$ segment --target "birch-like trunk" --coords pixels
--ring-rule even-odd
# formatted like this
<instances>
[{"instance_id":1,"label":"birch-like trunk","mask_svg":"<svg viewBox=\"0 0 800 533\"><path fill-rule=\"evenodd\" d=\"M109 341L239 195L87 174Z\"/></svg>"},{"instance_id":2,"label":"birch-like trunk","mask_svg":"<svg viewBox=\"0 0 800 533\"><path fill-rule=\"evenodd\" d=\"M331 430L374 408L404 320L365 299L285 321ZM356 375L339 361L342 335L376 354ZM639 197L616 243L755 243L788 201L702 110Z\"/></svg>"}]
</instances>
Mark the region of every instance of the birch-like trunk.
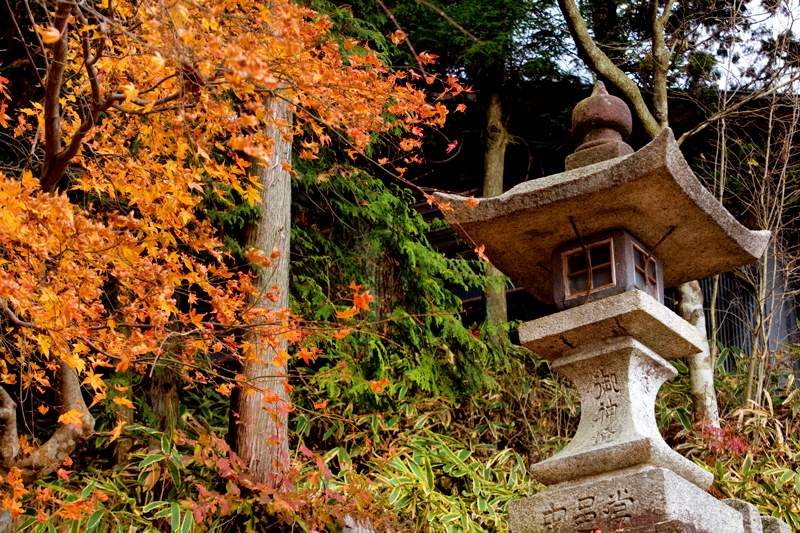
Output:
<instances>
[{"instance_id":1,"label":"birch-like trunk","mask_svg":"<svg viewBox=\"0 0 800 533\"><path fill-rule=\"evenodd\" d=\"M498 91L492 91L487 111L487 121L485 146L483 197L487 198L497 196L503 193L503 181L505 152L509 141L507 132L502 120L502 102ZM507 304L503 274L492 265L487 265L487 271L490 281L485 291L486 309L487 320L501 331L499 325L507 322Z\"/></svg>"},{"instance_id":2,"label":"birch-like trunk","mask_svg":"<svg viewBox=\"0 0 800 533\"><path fill-rule=\"evenodd\" d=\"M286 350L286 341L282 340L274 349L254 332L245 334L247 341L253 345L259 357L257 361L247 360L241 372L256 391L252 394L242 390L235 400L235 412L233 448L248 467L256 480L275 486L281 472L288 468L289 460L287 426L287 414L280 404L289 401L280 375L286 373L286 366L277 367L271 362L279 350ZM285 139L277 126L271 133L274 143L274 152L268 167L259 164L255 166L261 188L261 217L258 223L248 228L245 247L257 247L270 254L274 246L280 250L280 257L273 261L274 266L261 272L257 284L258 293L265 294L277 286L280 291L279 300L273 304L264 298L257 303L262 306L273 305L277 308L288 308L290 227L291 221L291 178L281 163L291 163L292 141ZM291 124L292 116L286 101L275 99L271 108L276 124ZM264 402L262 391L270 391L281 399L277 402Z\"/></svg>"},{"instance_id":3,"label":"birch-like trunk","mask_svg":"<svg viewBox=\"0 0 800 533\"><path fill-rule=\"evenodd\" d=\"M708 344L705 342L703 351L688 358L690 383L694 409L697 416L707 427L720 427L718 408L714 385L714 370ZM698 281L691 281L678 286L679 296L679 310L681 317L696 328L706 337L706 324L703 309L703 295Z\"/></svg>"}]
</instances>

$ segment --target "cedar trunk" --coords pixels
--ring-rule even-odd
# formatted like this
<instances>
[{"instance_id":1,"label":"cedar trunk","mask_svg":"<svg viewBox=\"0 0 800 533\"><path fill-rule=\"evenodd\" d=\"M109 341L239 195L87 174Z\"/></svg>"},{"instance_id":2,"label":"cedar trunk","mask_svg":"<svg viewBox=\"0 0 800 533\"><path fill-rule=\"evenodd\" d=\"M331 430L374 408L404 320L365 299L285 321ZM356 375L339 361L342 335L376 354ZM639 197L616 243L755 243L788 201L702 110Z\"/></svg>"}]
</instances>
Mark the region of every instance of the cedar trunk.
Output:
<instances>
[{"instance_id":1,"label":"cedar trunk","mask_svg":"<svg viewBox=\"0 0 800 533\"><path fill-rule=\"evenodd\" d=\"M501 195L504 191L503 187L504 161L506 149L509 141L507 132L502 120L502 102L498 91L492 91L487 111L486 146L484 165L483 197L487 198ZM507 304L503 274L490 264L487 268L487 274L490 279L485 292L486 308L486 316L489 322L495 326L507 322Z\"/></svg>"},{"instance_id":2,"label":"cedar trunk","mask_svg":"<svg viewBox=\"0 0 800 533\"><path fill-rule=\"evenodd\" d=\"M250 385L256 388L253 394L243 391L235 397L234 412L235 417L233 447L240 457L249 467L255 479L275 486L281 472L287 468L289 462L287 424L287 413L280 404L289 400L282 382L287 367L276 367L272 361L278 350L286 350L286 341L282 340L276 348L272 348L256 333L249 330L245 337L255 348L259 357L257 361L248 360L243 366L242 373ZM268 166L254 165L260 185L261 215L259 222L248 227L246 238L246 248L257 247L270 254L274 246L280 250L280 257L273 261L274 267L260 271L256 286L260 294L265 294L277 286L280 291L279 300L273 304L270 300L263 299L256 303L263 306L288 307L290 226L291 220L291 178L281 163L291 164L291 140L284 139L278 126L270 132L274 142L274 153ZM292 116L287 103L280 99L274 99L271 109L277 125L291 123ZM280 397L279 403L262 402L262 390L268 390Z\"/></svg>"}]
</instances>

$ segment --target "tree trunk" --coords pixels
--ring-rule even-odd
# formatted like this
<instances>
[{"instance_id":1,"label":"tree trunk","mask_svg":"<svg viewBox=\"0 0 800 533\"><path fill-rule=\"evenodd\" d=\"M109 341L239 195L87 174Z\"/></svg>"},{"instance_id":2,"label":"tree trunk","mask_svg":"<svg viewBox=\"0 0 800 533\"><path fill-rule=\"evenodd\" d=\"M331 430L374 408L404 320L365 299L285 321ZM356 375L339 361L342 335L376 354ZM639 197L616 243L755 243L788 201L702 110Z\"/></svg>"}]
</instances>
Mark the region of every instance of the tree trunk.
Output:
<instances>
[{"instance_id":1,"label":"tree trunk","mask_svg":"<svg viewBox=\"0 0 800 533\"><path fill-rule=\"evenodd\" d=\"M271 362L278 351L287 349L286 341L282 339L275 349L255 332L248 331L244 338L255 347L258 360L249 360L243 365L242 373L255 390L252 395L246 389L236 396L233 415L238 417L234 426L232 444L234 449L251 470L254 479L275 486L279 480L280 473L288 467L289 460L287 426L287 412L282 404L289 400L280 376L286 372L286 366L277 367ZM283 140L280 125L292 123L292 115L285 100L274 99L271 108L276 126L272 128L271 135L274 141L274 152L268 168L258 163L255 167L261 186L261 217L258 223L249 227L246 236L246 248L257 247L269 253L276 247L280 250L280 257L273 261L274 266L261 272L257 281L257 289L262 296L277 286L280 291L278 301L274 303L264 298L257 304L279 308L288 307L289 279L289 254L291 211L291 178L281 163L291 163L291 140ZM268 391L266 397L281 398L276 402L263 402L264 391Z\"/></svg>"},{"instance_id":2,"label":"tree trunk","mask_svg":"<svg viewBox=\"0 0 800 533\"><path fill-rule=\"evenodd\" d=\"M502 104L499 92L495 90L491 94L487 112L486 144L484 174L483 196L487 198L497 196L504 192L503 185L504 164L505 152L509 141L508 134L502 121ZM490 264L486 269L490 280L485 292L486 306L486 316L489 322L496 327L508 320L504 277L502 273Z\"/></svg>"},{"instance_id":3,"label":"tree trunk","mask_svg":"<svg viewBox=\"0 0 800 533\"><path fill-rule=\"evenodd\" d=\"M158 428L166 434L171 434L176 426L179 413L180 400L179 397L179 391L180 377L175 369L164 367L159 367L154 372L151 385L151 394L152 410L157 420Z\"/></svg>"},{"instance_id":4,"label":"tree trunk","mask_svg":"<svg viewBox=\"0 0 800 533\"><path fill-rule=\"evenodd\" d=\"M697 417L708 427L720 428L718 410L714 384L714 370L707 342L703 351L688 358L690 383L694 409ZM679 310L681 317L700 331L706 338L706 325L703 310L703 295L698 281L691 281L678 286L679 296Z\"/></svg>"}]
</instances>

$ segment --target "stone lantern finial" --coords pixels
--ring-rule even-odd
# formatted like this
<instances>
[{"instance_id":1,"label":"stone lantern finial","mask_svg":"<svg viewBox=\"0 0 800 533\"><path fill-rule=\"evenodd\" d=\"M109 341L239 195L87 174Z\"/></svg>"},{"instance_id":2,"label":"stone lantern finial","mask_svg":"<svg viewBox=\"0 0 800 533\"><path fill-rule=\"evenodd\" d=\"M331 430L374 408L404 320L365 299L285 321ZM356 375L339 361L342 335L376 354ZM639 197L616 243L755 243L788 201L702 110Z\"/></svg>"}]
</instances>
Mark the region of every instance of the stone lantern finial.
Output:
<instances>
[{"instance_id":1,"label":"stone lantern finial","mask_svg":"<svg viewBox=\"0 0 800 533\"><path fill-rule=\"evenodd\" d=\"M630 110L623 100L608 93L603 82L597 81L591 96L578 103L574 109L572 119L573 135L582 141L574 153L568 156L565 161L566 171L634 153L633 149L623 141L632 132L632 118Z\"/></svg>"}]
</instances>

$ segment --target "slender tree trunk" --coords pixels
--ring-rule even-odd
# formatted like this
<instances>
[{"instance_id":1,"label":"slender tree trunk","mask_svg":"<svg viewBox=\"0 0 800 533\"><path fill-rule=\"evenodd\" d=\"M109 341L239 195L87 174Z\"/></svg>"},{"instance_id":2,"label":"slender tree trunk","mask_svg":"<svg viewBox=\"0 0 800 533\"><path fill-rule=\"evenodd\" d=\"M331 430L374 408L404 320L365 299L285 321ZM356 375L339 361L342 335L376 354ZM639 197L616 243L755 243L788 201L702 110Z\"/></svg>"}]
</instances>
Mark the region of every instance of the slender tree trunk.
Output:
<instances>
[{"instance_id":1,"label":"slender tree trunk","mask_svg":"<svg viewBox=\"0 0 800 533\"><path fill-rule=\"evenodd\" d=\"M694 408L696 415L707 426L720 428L718 409L714 385L714 371L707 342L703 351L688 358L691 390ZM706 336L706 325L703 310L703 297L699 282L693 281L679 285L679 310L682 317Z\"/></svg>"},{"instance_id":2,"label":"slender tree trunk","mask_svg":"<svg viewBox=\"0 0 800 533\"><path fill-rule=\"evenodd\" d=\"M766 307L766 285L768 262L767 256L769 252L765 251L759 265L760 269L756 283L756 297L755 324L745 392L745 403L751 400L760 405L761 400L760 395L762 389L760 377L763 358L767 357L768 346L765 321Z\"/></svg>"},{"instance_id":3,"label":"slender tree trunk","mask_svg":"<svg viewBox=\"0 0 800 533\"><path fill-rule=\"evenodd\" d=\"M286 341L282 340L274 349L254 332L245 335L259 356L257 361L249 360L245 363L242 372L249 384L257 389L253 394L244 391L237 395L234 411L238 418L234 425L233 448L249 467L256 480L275 485L281 472L287 468L289 460L287 428L287 412L282 408L288 397L280 376L286 372L286 366L277 367L272 362L278 351L286 349ZM268 167L257 165L256 170L261 186L261 217L259 223L248 228L245 246L261 248L269 253L275 247L280 250L280 257L273 261L274 266L261 272L257 286L259 294L265 294L277 286L281 294L273 307L280 308L288 307L290 226L291 220L291 178L281 163L291 163L291 141L283 139L279 126L271 132L274 143L274 153ZM285 101L276 98L271 105L276 124L291 124L292 116ZM274 399L277 394L278 401L264 402L262 391L269 391L266 397ZM264 298L259 305L273 304Z\"/></svg>"},{"instance_id":4,"label":"slender tree trunk","mask_svg":"<svg viewBox=\"0 0 800 533\"><path fill-rule=\"evenodd\" d=\"M179 395L179 388L180 378L174 369L163 367L155 369L151 385L152 410L157 420L158 425L158 429L166 433L171 433L175 426L179 413L180 400Z\"/></svg>"},{"instance_id":5,"label":"slender tree trunk","mask_svg":"<svg viewBox=\"0 0 800 533\"><path fill-rule=\"evenodd\" d=\"M491 94L487 110L486 147L484 163L484 175L483 196L487 198L500 195L504 192L503 185L505 151L509 141L507 132L502 120L502 104L499 91L495 90ZM491 280L485 292L487 320L495 326L507 322L507 304L503 274L493 266L489 265L486 271Z\"/></svg>"}]
</instances>

